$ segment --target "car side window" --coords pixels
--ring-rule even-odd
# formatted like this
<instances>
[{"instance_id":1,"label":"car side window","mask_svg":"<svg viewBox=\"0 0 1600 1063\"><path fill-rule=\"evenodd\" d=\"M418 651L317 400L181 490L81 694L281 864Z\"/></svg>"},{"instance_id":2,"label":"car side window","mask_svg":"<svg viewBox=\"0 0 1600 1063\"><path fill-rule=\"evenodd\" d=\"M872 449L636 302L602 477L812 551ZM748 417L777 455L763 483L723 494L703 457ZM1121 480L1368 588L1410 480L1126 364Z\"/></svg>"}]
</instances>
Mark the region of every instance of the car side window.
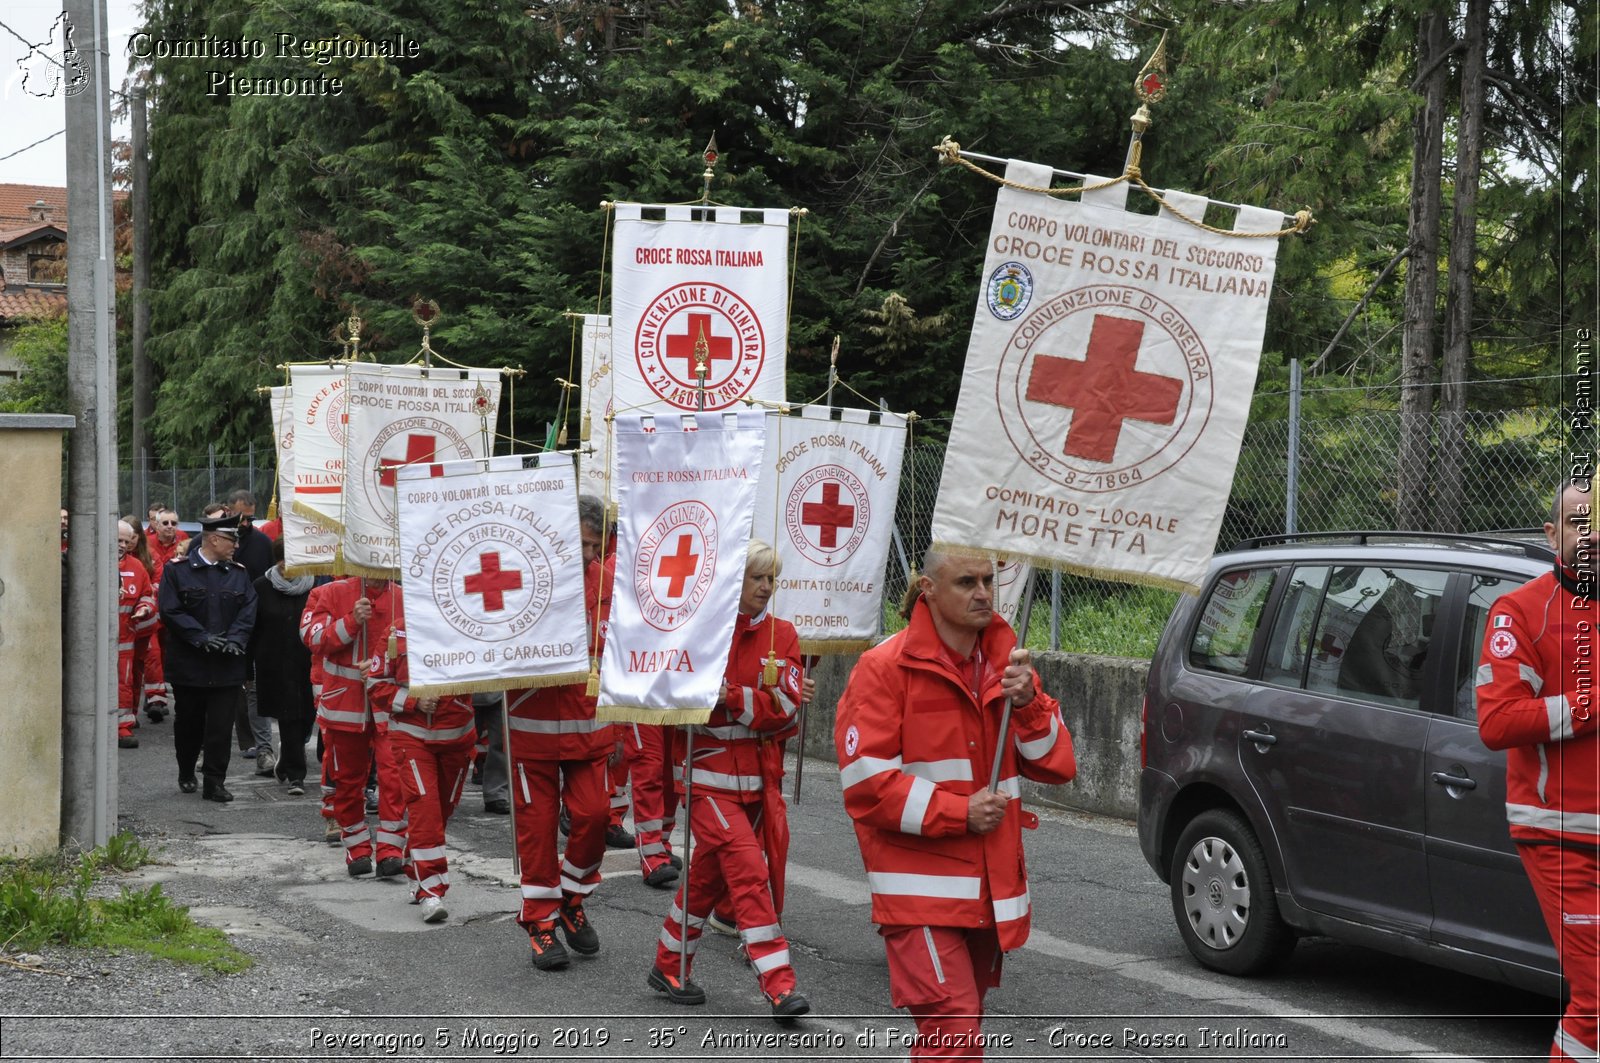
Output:
<instances>
[{"instance_id":1,"label":"car side window","mask_svg":"<svg viewBox=\"0 0 1600 1063\"><path fill-rule=\"evenodd\" d=\"M1458 654L1455 681L1454 714L1459 718L1476 721L1476 678L1478 662L1490 609L1496 599L1520 585L1519 580L1473 573L1463 626L1463 641Z\"/></svg>"},{"instance_id":2,"label":"car side window","mask_svg":"<svg viewBox=\"0 0 1600 1063\"><path fill-rule=\"evenodd\" d=\"M1225 573L1213 584L1201 612L1190 646L1190 661L1193 666L1236 676L1244 675L1248 667L1248 657L1258 621L1271 588L1275 569L1267 568L1243 569Z\"/></svg>"},{"instance_id":3,"label":"car side window","mask_svg":"<svg viewBox=\"0 0 1600 1063\"><path fill-rule=\"evenodd\" d=\"M1369 565L1339 567L1333 572L1317 623L1305 683L1307 689L1355 696L1380 703L1409 708L1420 708L1423 676L1431 646L1433 622L1441 604L1448 579L1448 572Z\"/></svg>"},{"instance_id":4,"label":"car side window","mask_svg":"<svg viewBox=\"0 0 1600 1063\"><path fill-rule=\"evenodd\" d=\"M1310 645L1310 636L1330 573L1327 567L1303 566L1295 569L1285 592L1268 644L1262 675L1264 681L1277 686L1301 687Z\"/></svg>"}]
</instances>

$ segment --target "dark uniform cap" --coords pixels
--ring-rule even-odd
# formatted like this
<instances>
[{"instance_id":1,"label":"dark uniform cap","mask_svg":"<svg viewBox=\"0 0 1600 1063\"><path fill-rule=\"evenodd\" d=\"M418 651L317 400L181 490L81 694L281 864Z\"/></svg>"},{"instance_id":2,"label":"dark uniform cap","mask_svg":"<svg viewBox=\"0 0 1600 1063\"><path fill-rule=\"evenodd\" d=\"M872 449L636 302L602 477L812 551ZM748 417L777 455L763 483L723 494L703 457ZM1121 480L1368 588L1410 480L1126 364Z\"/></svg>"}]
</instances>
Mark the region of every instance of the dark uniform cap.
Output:
<instances>
[{"instance_id":1,"label":"dark uniform cap","mask_svg":"<svg viewBox=\"0 0 1600 1063\"><path fill-rule=\"evenodd\" d=\"M203 518L199 521L202 533L217 533L237 540L239 536L239 519L237 515L223 514L213 517Z\"/></svg>"}]
</instances>

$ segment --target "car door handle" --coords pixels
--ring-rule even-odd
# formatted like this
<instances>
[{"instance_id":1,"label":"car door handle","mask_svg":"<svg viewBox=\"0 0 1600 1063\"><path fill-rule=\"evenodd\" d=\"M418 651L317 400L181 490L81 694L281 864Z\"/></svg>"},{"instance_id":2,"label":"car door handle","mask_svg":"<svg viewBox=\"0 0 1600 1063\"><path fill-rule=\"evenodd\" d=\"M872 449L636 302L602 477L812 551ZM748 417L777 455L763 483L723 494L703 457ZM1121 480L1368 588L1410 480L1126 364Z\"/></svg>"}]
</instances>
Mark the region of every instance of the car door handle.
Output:
<instances>
[{"instance_id":1,"label":"car door handle","mask_svg":"<svg viewBox=\"0 0 1600 1063\"><path fill-rule=\"evenodd\" d=\"M1434 782L1441 785L1463 789L1475 789L1477 784L1474 780L1469 777L1452 775L1445 772L1433 772L1431 777Z\"/></svg>"},{"instance_id":2,"label":"car door handle","mask_svg":"<svg viewBox=\"0 0 1600 1063\"><path fill-rule=\"evenodd\" d=\"M1252 730L1245 730L1242 735L1246 740L1259 745L1275 745L1279 739L1270 733Z\"/></svg>"}]
</instances>

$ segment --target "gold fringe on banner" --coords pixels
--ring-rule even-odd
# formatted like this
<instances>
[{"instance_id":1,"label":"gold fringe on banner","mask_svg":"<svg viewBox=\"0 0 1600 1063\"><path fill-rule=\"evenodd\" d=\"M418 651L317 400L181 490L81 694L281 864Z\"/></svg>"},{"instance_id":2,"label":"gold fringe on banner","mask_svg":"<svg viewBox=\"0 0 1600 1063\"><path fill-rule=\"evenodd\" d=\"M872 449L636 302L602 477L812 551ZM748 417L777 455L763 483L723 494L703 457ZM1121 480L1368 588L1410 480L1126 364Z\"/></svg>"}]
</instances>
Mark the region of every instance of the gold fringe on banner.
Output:
<instances>
[{"instance_id":1,"label":"gold fringe on banner","mask_svg":"<svg viewBox=\"0 0 1600 1063\"><path fill-rule=\"evenodd\" d=\"M316 576L327 575L332 576L339 575L336 565L333 561L322 563L298 566L285 565L285 574L287 578L293 579L306 574Z\"/></svg>"},{"instance_id":2,"label":"gold fringe on banner","mask_svg":"<svg viewBox=\"0 0 1600 1063\"><path fill-rule=\"evenodd\" d=\"M291 507L294 513L306 519L316 522L325 529L336 532L342 536L346 532L343 524L318 511L308 504L297 498L292 503Z\"/></svg>"},{"instance_id":3,"label":"gold fringe on banner","mask_svg":"<svg viewBox=\"0 0 1600 1063\"><path fill-rule=\"evenodd\" d=\"M1114 582L1139 584L1191 595L1198 594L1198 589L1195 585L1171 578L1137 573L1124 570L1074 564L1055 559L1022 553L1007 552L999 556L1004 561L1025 561L1039 568ZM957 545L936 543L933 548L947 556L974 557L989 559L998 556L996 551Z\"/></svg>"},{"instance_id":4,"label":"gold fringe on banner","mask_svg":"<svg viewBox=\"0 0 1600 1063\"><path fill-rule=\"evenodd\" d=\"M457 682L435 685L414 685L408 688L411 697L439 697L457 694L495 693L515 689L527 689L569 685L583 681L585 673L560 673L546 676L498 678L487 680Z\"/></svg>"},{"instance_id":5,"label":"gold fringe on banner","mask_svg":"<svg viewBox=\"0 0 1600 1063\"><path fill-rule=\"evenodd\" d=\"M596 719L602 722L631 723L666 726L688 724L705 724L709 719L712 709L659 709L635 706L606 706L596 709Z\"/></svg>"},{"instance_id":6,"label":"gold fringe on banner","mask_svg":"<svg viewBox=\"0 0 1600 1063\"><path fill-rule=\"evenodd\" d=\"M358 576L366 579L379 580L399 581L401 577L401 570L392 568L380 568L351 562L347 559L341 558L342 568L341 573L348 576Z\"/></svg>"},{"instance_id":7,"label":"gold fringe on banner","mask_svg":"<svg viewBox=\"0 0 1600 1063\"><path fill-rule=\"evenodd\" d=\"M815 656L840 655L862 653L878 644L875 639L837 640L800 639L800 649L803 654Z\"/></svg>"}]
</instances>

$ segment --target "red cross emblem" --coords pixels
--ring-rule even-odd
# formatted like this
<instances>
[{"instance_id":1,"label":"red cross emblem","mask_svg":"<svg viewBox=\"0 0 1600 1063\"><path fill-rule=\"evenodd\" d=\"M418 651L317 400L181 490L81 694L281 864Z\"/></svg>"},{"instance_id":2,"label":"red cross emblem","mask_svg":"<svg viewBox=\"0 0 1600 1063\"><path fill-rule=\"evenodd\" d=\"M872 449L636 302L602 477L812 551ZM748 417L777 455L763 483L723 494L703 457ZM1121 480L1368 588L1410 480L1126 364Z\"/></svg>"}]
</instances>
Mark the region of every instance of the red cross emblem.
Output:
<instances>
[{"instance_id":1,"label":"red cross emblem","mask_svg":"<svg viewBox=\"0 0 1600 1063\"><path fill-rule=\"evenodd\" d=\"M656 570L656 576L669 579L669 584L666 596L671 599L683 596L685 582L697 572L701 555L692 552L692 535L683 534L678 537L676 553L671 555L661 555Z\"/></svg>"},{"instance_id":2,"label":"red cross emblem","mask_svg":"<svg viewBox=\"0 0 1600 1063\"><path fill-rule=\"evenodd\" d=\"M406 453L403 459L382 458L379 464L379 485L392 488L396 482L396 468L402 465L410 465L422 463L435 456L438 445L437 437L427 434L409 434L406 438ZM430 477L438 477L443 475L442 465L432 463L429 473Z\"/></svg>"},{"instance_id":3,"label":"red cross emblem","mask_svg":"<svg viewBox=\"0 0 1600 1063\"><path fill-rule=\"evenodd\" d=\"M698 352L704 349L708 376L712 376L717 360L732 361L734 357L733 342L731 338L711 335L711 315L704 313L689 313L686 317L688 327L686 333L671 335L666 338L666 358L684 358L686 365L684 376L690 379L694 378Z\"/></svg>"},{"instance_id":4,"label":"red cross emblem","mask_svg":"<svg viewBox=\"0 0 1600 1063\"><path fill-rule=\"evenodd\" d=\"M1064 455L1100 462L1112 462L1124 420L1134 420L1160 425L1173 424L1184 389L1182 380L1134 369L1145 325L1142 321L1095 314L1084 359L1080 360L1040 354L1033 361L1025 395L1028 400L1074 410L1063 448Z\"/></svg>"},{"instance_id":5,"label":"red cross emblem","mask_svg":"<svg viewBox=\"0 0 1600 1063\"><path fill-rule=\"evenodd\" d=\"M497 612L505 609L504 592L510 590L520 590L524 584L521 571L513 569L502 570L499 551L489 551L479 554L480 572L464 577L465 593L482 595L482 608L486 612Z\"/></svg>"},{"instance_id":6,"label":"red cross emblem","mask_svg":"<svg viewBox=\"0 0 1600 1063\"><path fill-rule=\"evenodd\" d=\"M836 481L826 481L822 486L822 499L820 503L806 502L801 506L801 521L804 525L819 528L819 546L826 548L837 547L839 530L852 528L855 520L855 506L840 503L840 484Z\"/></svg>"}]
</instances>

